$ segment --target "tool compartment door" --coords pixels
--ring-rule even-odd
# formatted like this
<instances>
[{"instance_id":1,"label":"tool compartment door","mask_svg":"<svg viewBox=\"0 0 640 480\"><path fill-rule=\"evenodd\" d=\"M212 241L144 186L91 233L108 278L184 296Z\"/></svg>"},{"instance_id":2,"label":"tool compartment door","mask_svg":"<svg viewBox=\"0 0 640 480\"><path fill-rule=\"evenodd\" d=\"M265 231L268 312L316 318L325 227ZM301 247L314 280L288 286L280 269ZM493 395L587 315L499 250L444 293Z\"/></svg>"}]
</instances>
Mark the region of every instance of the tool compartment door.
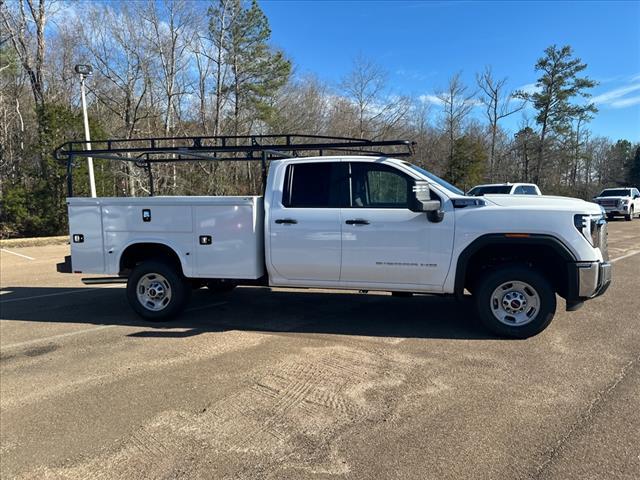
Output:
<instances>
[{"instance_id":1,"label":"tool compartment door","mask_svg":"<svg viewBox=\"0 0 640 480\"><path fill-rule=\"evenodd\" d=\"M263 210L262 198L254 197L251 202L240 202L234 205L215 204L194 206L196 263L195 270L196 276L202 278L223 278L256 279L261 277L264 273Z\"/></svg>"},{"instance_id":2,"label":"tool compartment door","mask_svg":"<svg viewBox=\"0 0 640 480\"><path fill-rule=\"evenodd\" d=\"M103 240L102 217L100 205L75 205L69 203L68 208L70 243L72 271L76 273L104 273L105 267Z\"/></svg>"}]
</instances>

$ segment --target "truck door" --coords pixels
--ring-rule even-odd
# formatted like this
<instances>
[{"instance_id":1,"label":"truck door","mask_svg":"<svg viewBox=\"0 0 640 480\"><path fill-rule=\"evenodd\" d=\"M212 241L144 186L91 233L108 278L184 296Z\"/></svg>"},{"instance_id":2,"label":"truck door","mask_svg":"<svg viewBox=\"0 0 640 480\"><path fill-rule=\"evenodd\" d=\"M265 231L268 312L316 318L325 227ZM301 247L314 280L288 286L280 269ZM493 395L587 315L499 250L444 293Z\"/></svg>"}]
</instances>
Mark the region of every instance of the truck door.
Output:
<instances>
[{"instance_id":1,"label":"truck door","mask_svg":"<svg viewBox=\"0 0 640 480\"><path fill-rule=\"evenodd\" d=\"M389 165L369 162L350 162L349 167L351 180L349 206L341 211L342 233L342 243L341 282L355 285L371 284L420 285L442 287L449 267L453 237L453 215L446 215L441 223L429 222L425 213L409 211L409 201L413 190L414 180L407 174Z\"/></svg>"},{"instance_id":2,"label":"truck door","mask_svg":"<svg viewBox=\"0 0 640 480\"><path fill-rule=\"evenodd\" d=\"M68 203L68 211L72 268L73 272L90 273L105 273L105 265L103 239L102 208L94 200L94 206L84 199L71 199Z\"/></svg>"},{"instance_id":3,"label":"truck door","mask_svg":"<svg viewBox=\"0 0 640 480\"><path fill-rule=\"evenodd\" d=\"M346 165L338 161L329 161L321 162L317 161L293 163L286 166L281 198L275 194L270 208L269 223L270 262L276 278L271 278L276 283L302 281L308 283L329 281L338 282L340 275L341 249L341 233L340 206L345 204L347 193L347 178Z\"/></svg>"}]
</instances>

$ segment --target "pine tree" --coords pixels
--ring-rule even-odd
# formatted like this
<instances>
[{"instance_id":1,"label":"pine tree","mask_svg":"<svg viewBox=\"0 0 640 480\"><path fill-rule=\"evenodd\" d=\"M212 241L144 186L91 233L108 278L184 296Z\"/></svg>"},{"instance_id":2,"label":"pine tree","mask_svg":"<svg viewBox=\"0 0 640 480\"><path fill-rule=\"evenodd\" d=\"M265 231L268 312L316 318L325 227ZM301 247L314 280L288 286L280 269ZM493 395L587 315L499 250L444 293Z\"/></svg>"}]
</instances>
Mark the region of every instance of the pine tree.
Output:
<instances>
[{"instance_id":1,"label":"pine tree","mask_svg":"<svg viewBox=\"0 0 640 480\"><path fill-rule=\"evenodd\" d=\"M287 81L291 72L291 62L285 57L283 52L272 49L269 43L271 32L267 18L255 0L246 9L241 0L234 0L229 8L231 21L229 27L225 32L223 44L227 62L230 67L232 80L229 86L233 99L233 126L234 134L244 133L241 123L241 114L247 112L251 119L267 121L272 113L271 100L275 94Z\"/></svg>"},{"instance_id":2,"label":"pine tree","mask_svg":"<svg viewBox=\"0 0 640 480\"><path fill-rule=\"evenodd\" d=\"M630 159L629 164L627 176L627 185L638 188L640 188L640 144L635 150L635 155Z\"/></svg>"},{"instance_id":3,"label":"pine tree","mask_svg":"<svg viewBox=\"0 0 640 480\"><path fill-rule=\"evenodd\" d=\"M518 97L531 101L537 112L536 121L540 128L540 142L538 146L537 161L533 176L534 182L539 183L544 163L548 140L550 135L565 136L570 132L572 119L580 117L585 118L590 118L590 114L598 112L595 105L590 102L580 104L571 102L574 98L579 97L586 99L590 97L589 89L598 84L587 77L577 76L588 66L579 59L574 57L571 46L557 47L553 45L544 50L545 55L538 60L535 67L541 74L536 83L536 91L532 93L518 92Z\"/></svg>"},{"instance_id":4,"label":"pine tree","mask_svg":"<svg viewBox=\"0 0 640 480\"><path fill-rule=\"evenodd\" d=\"M449 181L466 191L475 185L482 182L484 174L484 168L487 161L487 155L485 147L482 142L467 135L454 140L454 145L452 159L449 168Z\"/></svg>"}]
</instances>

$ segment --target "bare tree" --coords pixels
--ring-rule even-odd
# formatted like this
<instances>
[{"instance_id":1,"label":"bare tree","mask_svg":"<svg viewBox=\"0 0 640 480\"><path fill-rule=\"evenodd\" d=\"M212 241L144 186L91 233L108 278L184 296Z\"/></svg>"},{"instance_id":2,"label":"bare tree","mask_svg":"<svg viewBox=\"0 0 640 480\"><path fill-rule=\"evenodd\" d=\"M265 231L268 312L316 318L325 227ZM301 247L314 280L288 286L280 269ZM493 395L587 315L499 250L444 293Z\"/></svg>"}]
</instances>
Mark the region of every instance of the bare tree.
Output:
<instances>
[{"instance_id":1,"label":"bare tree","mask_svg":"<svg viewBox=\"0 0 640 480\"><path fill-rule=\"evenodd\" d=\"M316 78L305 78L300 81L292 82L283 88L276 98L274 104L277 112L271 126L274 130L283 132L298 131L313 134L322 134L327 132L331 123L329 119L331 98L327 87Z\"/></svg>"},{"instance_id":2,"label":"bare tree","mask_svg":"<svg viewBox=\"0 0 640 480\"><path fill-rule=\"evenodd\" d=\"M437 97L442 105L444 116L445 131L448 139L448 163L451 169L454 157L454 149L455 141L465 121L469 115L475 103L475 92L469 93L467 87L462 82L460 78L460 71L450 78L447 88L437 93Z\"/></svg>"},{"instance_id":3,"label":"bare tree","mask_svg":"<svg viewBox=\"0 0 640 480\"><path fill-rule=\"evenodd\" d=\"M411 102L409 98L404 96L393 95L388 91L387 74L381 67L371 60L358 56L354 61L352 70L342 81L340 85L341 90L345 96L355 107L357 118L356 135L360 138L370 137L374 138L383 137L400 124L405 119L411 108Z\"/></svg>"},{"instance_id":4,"label":"bare tree","mask_svg":"<svg viewBox=\"0 0 640 480\"><path fill-rule=\"evenodd\" d=\"M21 0L14 3L12 9L5 3L0 4L0 14L9 38L21 62L23 68L29 79L36 107L43 107L45 102L44 68L45 62L45 28L48 17L48 9L51 2L46 0Z\"/></svg>"},{"instance_id":5,"label":"bare tree","mask_svg":"<svg viewBox=\"0 0 640 480\"><path fill-rule=\"evenodd\" d=\"M189 66L189 57L185 54L191 41L189 37L191 33L190 25L193 14L188 3L183 0L164 0L160 3L156 1L150 0L141 12L143 21L142 32L149 44L149 49L159 64L159 81L165 97L164 105L165 109L163 121L164 134L169 136L173 128L178 109L176 102L187 93L185 85L178 85L180 77ZM163 12L159 12L162 7Z\"/></svg>"},{"instance_id":6,"label":"bare tree","mask_svg":"<svg viewBox=\"0 0 640 480\"><path fill-rule=\"evenodd\" d=\"M152 113L144 108L144 102L151 93L151 81L148 62L150 55L143 37L140 33L142 28L138 15L130 12L128 4L124 2L90 6L92 11L87 20L76 20L75 28L81 33L85 49L84 53L96 68L96 74L89 88L98 101L120 119L119 131L127 138L132 138L139 128L141 122ZM125 170L127 188L130 195L134 196L138 187L143 188L140 176L126 163Z\"/></svg>"},{"instance_id":7,"label":"bare tree","mask_svg":"<svg viewBox=\"0 0 640 480\"><path fill-rule=\"evenodd\" d=\"M207 135L209 131L208 118L208 91L210 83L209 78L211 74L213 62L211 57L207 52L212 46L207 36L201 33L205 29L196 24L190 41L189 49L193 57L197 73L195 93L198 99L198 119L203 134Z\"/></svg>"},{"instance_id":8,"label":"bare tree","mask_svg":"<svg viewBox=\"0 0 640 480\"><path fill-rule=\"evenodd\" d=\"M213 116L213 131L214 135L219 135L221 130L222 112L228 97L227 80L229 66L226 60L225 55L227 48L227 38L231 27L236 19L238 10L235 7L234 0L219 0L216 6L211 6L208 11L209 25L209 29L208 33L211 43L214 48L213 54L207 57L214 62L214 84L215 100Z\"/></svg>"},{"instance_id":9,"label":"bare tree","mask_svg":"<svg viewBox=\"0 0 640 480\"><path fill-rule=\"evenodd\" d=\"M521 101L515 106L511 104L514 99L513 91L505 95L506 77L498 80L493 77L491 67L487 66L483 72L477 75L477 84L482 93L479 98L485 109L486 116L488 120L491 134L490 150L489 155L489 170L488 175L489 181L493 181L495 160L496 143L499 125L500 120L520 111L525 107L526 101Z\"/></svg>"}]
</instances>

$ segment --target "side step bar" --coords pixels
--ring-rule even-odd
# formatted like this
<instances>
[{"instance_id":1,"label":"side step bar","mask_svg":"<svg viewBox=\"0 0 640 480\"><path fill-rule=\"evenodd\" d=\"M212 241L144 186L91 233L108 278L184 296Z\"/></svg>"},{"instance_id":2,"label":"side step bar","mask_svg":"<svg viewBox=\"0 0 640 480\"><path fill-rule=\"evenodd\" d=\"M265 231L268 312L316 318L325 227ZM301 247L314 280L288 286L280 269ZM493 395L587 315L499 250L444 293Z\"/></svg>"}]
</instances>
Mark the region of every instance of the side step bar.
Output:
<instances>
[{"instance_id":1,"label":"side step bar","mask_svg":"<svg viewBox=\"0 0 640 480\"><path fill-rule=\"evenodd\" d=\"M111 284L122 284L127 283L127 277L96 277L94 278L82 278L81 280L84 284L88 285Z\"/></svg>"}]
</instances>

